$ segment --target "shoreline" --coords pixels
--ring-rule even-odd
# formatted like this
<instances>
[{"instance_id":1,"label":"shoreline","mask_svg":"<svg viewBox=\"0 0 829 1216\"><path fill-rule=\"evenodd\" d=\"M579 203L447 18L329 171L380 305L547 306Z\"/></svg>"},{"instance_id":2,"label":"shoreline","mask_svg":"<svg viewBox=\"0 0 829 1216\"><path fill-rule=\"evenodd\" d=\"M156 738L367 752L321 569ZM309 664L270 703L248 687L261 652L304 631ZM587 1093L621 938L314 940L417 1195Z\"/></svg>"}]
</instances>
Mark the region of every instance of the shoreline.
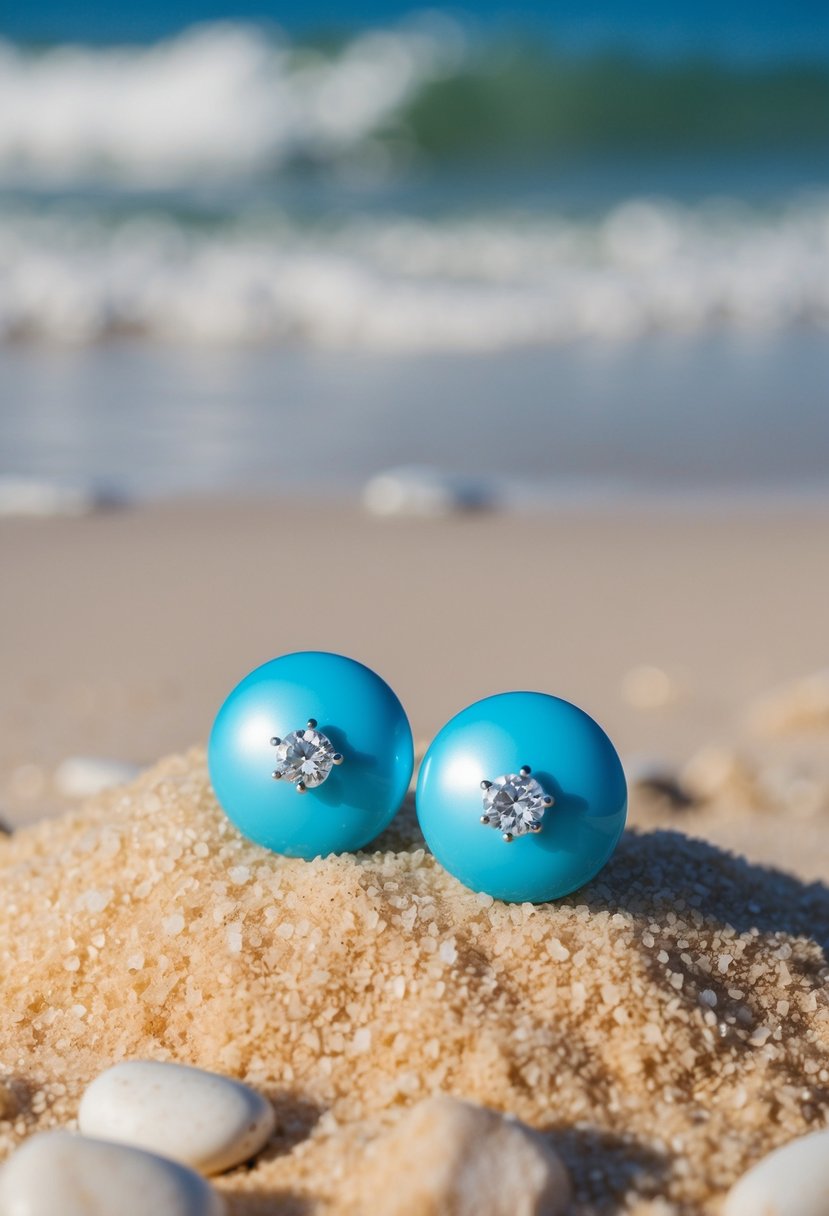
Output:
<instances>
[{"instance_id":1,"label":"shoreline","mask_svg":"<svg viewBox=\"0 0 829 1216\"><path fill-rule=\"evenodd\" d=\"M783 335L711 334L672 340L654 335L635 341L460 355L398 355L351 350L180 348L127 342L92 348L17 346L2 349L4 410L0 410L2 472L112 492L125 500L252 491L272 495L355 493L382 470L426 465L530 508L550 494L555 504L635 496L727 500L736 490L751 498L774 486L789 496L828 490L826 452L829 448L829 418L822 407L827 355L819 332L797 331Z\"/></svg>"},{"instance_id":2,"label":"shoreline","mask_svg":"<svg viewBox=\"0 0 829 1216\"><path fill-rule=\"evenodd\" d=\"M515 519L543 519L557 516L603 519L621 514L635 519L659 512L680 518L785 516L819 513L829 516L829 483L791 484L699 485L695 487L646 486L585 479L560 479L557 484L500 482L483 474L478 480L425 464L386 468L358 483L294 486L274 494L240 486L212 494L199 489L177 493L164 491L133 495L100 481L0 472L0 525L33 523L37 526L65 518L86 518L146 510L177 511L227 508L272 511L282 508L322 507L337 512L365 514L367 518L389 516L438 525L449 518L487 518L497 514ZM423 508L413 499L386 511L368 504L366 490L372 481L387 477L442 490L447 506L435 509Z\"/></svg>"}]
</instances>

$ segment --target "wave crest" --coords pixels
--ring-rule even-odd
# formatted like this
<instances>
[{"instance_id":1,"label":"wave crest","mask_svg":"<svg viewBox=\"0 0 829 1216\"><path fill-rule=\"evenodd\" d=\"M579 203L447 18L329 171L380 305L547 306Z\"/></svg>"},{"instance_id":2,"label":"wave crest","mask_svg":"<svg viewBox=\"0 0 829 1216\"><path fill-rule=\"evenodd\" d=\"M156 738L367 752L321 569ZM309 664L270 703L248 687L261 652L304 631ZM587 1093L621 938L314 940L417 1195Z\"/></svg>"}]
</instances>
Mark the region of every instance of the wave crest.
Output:
<instances>
[{"instance_id":1,"label":"wave crest","mask_svg":"<svg viewBox=\"0 0 829 1216\"><path fill-rule=\"evenodd\" d=\"M435 16L393 31L370 31L326 50L297 44L253 26L230 24L199 27L149 46L95 48L63 45L36 54L0 40L0 178L66 182L115 177L142 185L186 184L205 176L265 176L298 160L328 163L363 155L393 169L399 158L429 162L529 158L533 163L561 153L635 149L825 147L829 141L829 67L824 63L733 65L690 59L659 63L622 54L561 55L551 46L471 38L449 19Z\"/></svg>"},{"instance_id":2,"label":"wave crest","mask_svg":"<svg viewBox=\"0 0 829 1216\"><path fill-rule=\"evenodd\" d=\"M149 47L97 49L65 45L35 55L0 41L0 172L6 177L69 180L115 175L145 184L164 185L206 174L229 176L270 171L298 154L328 160L361 143L428 81L447 69L455 53L453 40L414 30L403 33L371 32L351 40L333 54L298 48L254 28L236 25L215 25L194 29Z\"/></svg>"},{"instance_id":3,"label":"wave crest","mask_svg":"<svg viewBox=\"0 0 829 1216\"><path fill-rule=\"evenodd\" d=\"M595 224L553 215L543 219L518 215L459 221L405 220L389 216L356 219L337 226L307 227L274 216L268 224L227 223L206 231L164 217L138 216L118 223L66 215L0 214L0 339L91 343L127 333L160 342L293 344L386 351L450 350L473 351L580 340L619 341L651 332L690 333L709 328L764 331L802 325L829 326L829 198L794 204L774 216L722 204L694 208L635 198L614 208Z\"/></svg>"}]
</instances>

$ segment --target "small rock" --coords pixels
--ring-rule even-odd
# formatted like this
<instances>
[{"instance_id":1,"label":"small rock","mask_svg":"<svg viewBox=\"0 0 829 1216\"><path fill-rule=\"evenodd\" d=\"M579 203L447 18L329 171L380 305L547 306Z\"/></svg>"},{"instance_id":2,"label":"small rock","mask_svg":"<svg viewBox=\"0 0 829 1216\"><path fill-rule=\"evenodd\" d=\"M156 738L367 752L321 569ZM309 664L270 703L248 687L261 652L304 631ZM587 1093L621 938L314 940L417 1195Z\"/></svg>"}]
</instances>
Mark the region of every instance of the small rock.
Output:
<instances>
[{"instance_id":1,"label":"small rock","mask_svg":"<svg viewBox=\"0 0 829 1216\"><path fill-rule=\"evenodd\" d=\"M54 784L59 793L69 798L80 798L91 797L107 789L132 782L140 771L139 766L125 762L103 758L85 757L71 757L61 762L54 774Z\"/></svg>"},{"instance_id":2,"label":"small rock","mask_svg":"<svg viewBox=\"0 0 829 1216\"><path fill-rule=\"evenodd\" d=\"M722 1216L825 1216L829 1210L829 1129L824 1129L794 1140L768 1155L746 1173L730 1190L724 1206Z\"/></svg>"},{"instance_id":3,"label":"small rock","mask_svg":"<svg viewBox=\"0 0 829 1216\"><path fill-rule=\"evenodd\" d=\"M24 477L0 476L0 516L46 517L61 516L80 516L93 513L98 510L122 506L125 500L118 494L92 486L72 486Z\"/></svg>"},{"instance_id":4,"label":"small rock","mask_svg":"<svg viewBox=\"0 0 829 1216\"><path fill-rule=\"evenodd\" d=\"M122 1062L103 1072L87 1087L80 1104L78 1119L81 1132L165 1154L206 1174L222 1172L249 1159L262 1148L274 1127L274 1108L260 1094L240 1082L218 1074L179 1064L149 1061Z\"/></svg>"},{"instance_id":5,"label":"small rock","mask_svg":"<svg viewBox=\"0 0 829 1216\"><path fill-rule=\"evenodd\" d=\"M426 467L403 467L380 473L368 481L363 492L363 504L368 513L385 516L439 517L491 507L493 503L491 492L483 482L466 479Z\"/></svg>"},{"instance_id":6,"label":"small rock","mask_svg":"<svg viewBox=\"0 0 829 1216\"><path fill-rule=\"evenodd\" d=\"M0 1172L0 1216L101 1216L105 1213L131 1216L224 1216L226 1206L211 1186L193 1170L155 1154L62 1131L49 1131L31 1137L10 1157Z\"/></svg>"},{"instance_id":7,"label":"small rock","mask_svg":"<svg viewBox=\"0 0 829 1216\"><path fill-rule=\"evenodd\" d=\"M357 1184L356 1211L372 1212L374 1216L557 1216L565 1210L571 1198L570 1178L561 1160L539 1135L520 1123L488 1109L440 1095L421 1102L405 1114L391 1132L377 1140L367 1152Z\"/></svg>"}]
</instances>

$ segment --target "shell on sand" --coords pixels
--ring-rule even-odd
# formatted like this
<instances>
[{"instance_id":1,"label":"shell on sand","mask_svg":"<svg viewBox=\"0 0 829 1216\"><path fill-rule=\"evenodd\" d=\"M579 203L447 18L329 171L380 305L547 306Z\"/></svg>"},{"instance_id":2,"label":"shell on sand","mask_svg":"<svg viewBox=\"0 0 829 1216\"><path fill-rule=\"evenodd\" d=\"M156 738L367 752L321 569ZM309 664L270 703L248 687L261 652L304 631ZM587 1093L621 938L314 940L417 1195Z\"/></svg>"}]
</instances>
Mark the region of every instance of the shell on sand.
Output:
<instances>
[{"instance_id":1,"label":"shell on sand","mask_svg":"<svg viewBox=\"0 0 829 1216\"><path fill-rule=\"evenodd\" d=\"M829 1013L824 946L829 916L828 890L749 863L675 832L628 833L610 864L588 887L555 905L505 905L463 889L425 850L409 805L371 852L303 862L272 855L240 837L213 799L201 750L159 763L129 787L102 793L78 811L18 832L0 845L0 1084L15 1097L15 1114L0 1124L0 1152L6 1153L27 1134L74 1118L83 1088L103 1067L123 1058L173 1059L238 1076L265 1092L277 1109L277 1134L253 1165L217 1180L235 1216L252 1216L278 1198L286 1210L326 1216L347 1211L361 1153L416 1102L442 1091L510 1114L539 1130L569 1167L579 1213L702 1213L748 1166L776 1146L826 1122L829 1085Z\"/></svg>"}]
</instances>

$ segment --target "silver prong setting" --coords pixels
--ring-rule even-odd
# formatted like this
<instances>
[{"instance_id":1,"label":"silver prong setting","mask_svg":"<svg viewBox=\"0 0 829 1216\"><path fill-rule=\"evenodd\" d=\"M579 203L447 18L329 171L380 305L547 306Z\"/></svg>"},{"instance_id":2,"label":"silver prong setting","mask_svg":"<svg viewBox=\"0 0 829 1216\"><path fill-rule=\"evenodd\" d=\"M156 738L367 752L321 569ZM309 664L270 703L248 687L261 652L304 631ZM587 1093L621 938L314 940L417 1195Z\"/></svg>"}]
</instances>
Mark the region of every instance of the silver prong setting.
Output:
<instances>
[{"instance_id":1,"label":"silver prong setting","mask_svg":"<svg viewBox=\"0 0 829 1216\"><path fill-rule=\"evenodd\" d=\"M523 765L518 772L507 772L492 780L486 779L480 781L484 814L480 816L479 823L498 831L505 843L511 843L515 840L526 835L536 835L543 830L544 816L555 800L531 774L533 769L528 765Z\"/></svg>"},{"instance_id":2,"label":"silver prong setting","mask_svg":"<svg viewBox=\"0 0 829 1216\"><path fill-rule=\"evenodd\" d=\"M309 716L305 725L290 731L283 737L272 735L269 741L276 749L276 769L271 773L273 780L281 780L286 785L291 785L300 794L315 790L326 781L335 766L342 765L347 756L336 750L331 740L319 729L317 719Z\"/></svg>"}]
</instances>

